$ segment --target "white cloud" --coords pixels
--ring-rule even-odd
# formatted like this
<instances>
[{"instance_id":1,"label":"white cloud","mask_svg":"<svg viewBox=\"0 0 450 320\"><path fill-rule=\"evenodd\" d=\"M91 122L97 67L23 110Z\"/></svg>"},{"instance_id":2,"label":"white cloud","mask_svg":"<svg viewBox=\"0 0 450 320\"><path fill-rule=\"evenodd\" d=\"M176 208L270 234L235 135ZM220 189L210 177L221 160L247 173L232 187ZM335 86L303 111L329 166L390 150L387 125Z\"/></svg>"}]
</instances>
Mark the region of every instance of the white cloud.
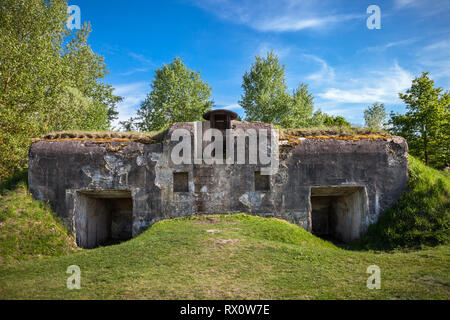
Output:
<instances>
[{"instance_id":1,"label":"white cloud","mask_svg":"<svg viewBox=\"0 0 450 320\"><path fill-rule=\"evenodd\" d=\"M394 4L394 8L398 10L416 10L419 15L426 17L430 17L434 15L438 15L442 16L448 14L448 10L450 9L450 0L440 0L436 1L424 0L395 0Z\"/></svg>"},{"instance_id":2,"label":"white cloud","mask_svg":"<svg viewBox=\"0 0 450 320\"><path fill-rule=\"evenodd\" d=\"M127 76L138 73L145 72L146 72L150 70L149 68L135 68L131 70L126 72L120 73L118 73L118 75L123 76Z\"/></svg>"},{"instance_id":3,"label":"white cloud","mask_svg":"<svg viewBox=\"0 0 450 320\"><path fill-rule=\"evenodd\" d=\"M377 46L368 47L360 51L375 51L382 52L390 48L394 47L408 45L416 42L420 39L418 38L412 38L410 39L401 40L397 41L389 42L383 45Z\"/></svg>"},{"instance_id":4,"label":"white cloud","mask_svg":"<svg viewBox=\"0 0 450 320\"><path fill-rule=\"evenodd\" d=\"M450 41L448 40L441 40L443 41L439 41L424 47L423 50L426 51L445 50L447 51L447 57L450 50Z\"/></svg>"},{"instance_id":5,"label":"white cloud","mask_svg":"<svg viewBox=\"0 0 450 320\"><path fill-rule=\"evenodd\" d=\"M385 70L370 70L360 77L355 79L342 79L336 83L342 85L330 88L324 92L317 94L320 98L333 101L337 103L372 103L376 102L397 104L401 102L398 97L398 93L403 91L410 87L413 76L407 71L403 69L395 62L394 66Z\"/></svg>"},{"instance_id":6,"label":"white cloud","mask_svg":"<svg viewBox=\"0 0 450 320\"><path fill-rule=\"evenodd\" d=\"M155 65L154 64L151 59L148 58L141 54L133 53L135 52L130 52L129 55L135 59L140 62L144 65L151 66Z\"/></svg>"},{"instance_id":7,"label":"white cloud","mask_svg":"<svg viewBox=\"0 0 450 320\"><path fill-rule=\"evenodd\" d=\"M155 67L155 65L152 60L148 58L141 54L133 53L135 52L130 52L129 55L131 57L137 62L138 62L139 66L131 69L131 70L120 73L118 73L118 75L123 76L127 76L135 74L144 72L151 71L151 69Z\"/></svg>"},{"instance_id":8,"label":"white cloud","mask_svg":"<svg viewBox=\"0 0 450 320\"><path fill-rule=\"evenodd\" d=\"M422 71L430 71L431 75L434 79L438 79L442 81L442 85L446 87L450 86L450 75L448 71L450 70L450 40L442 40L430 44L418 50L417 55L417 65L421 67Z\"/></svg>"},{"instance_id":9,"label":"white cloud","mask_svg":"<svg viewBox=\"0 0 450 320\"><path fill-rule=\"evenodd\" d=\"M234 104L230 104L223 107L220 107L220 109L224 109L233 111L236 112L245 110L238 104L236 103Z\"/></svg>"},{"instance_id":10,"label":"white cloud","mask_svg":"<svg viewBox=\"0 0 450 320\"><path fill-rule=\"evenodd\" d=\"M259 56L261 56L265 57L272 49L276 55L281 59L282 59L288 56L291 52L291 48L289 47L274 45L266 42L262 42L258 47L257 51Z\"/></svg>"},{"instance_id":11,"label":"white cloud","mask_svg":"<svg viewBox=\"0 0 450 320\"><path fill-rule=\"evenodd\" d=\"M258 1L246 0L237 1L229 0L192 0L197 6L223 19L234 23L246 25L254 29L261 31L271 31L276 32L297 31L305 29L327 29L339 23L363 17L365 16L361 14L337 13L335 8L341 4L345 8L345 0L340 2L327 0L318 1L310 0L294 1L296 0L282 0L276 1L262 0Z\"/></svg>"},{"instance_id":12,"label":"white cloud","mask_svg":"<svg viewBox=\"0 0 450 320\"><path fill-rule=\"evenodd\" d=\"M258 22L253 26L260 31L274 31L278 32L293 31L297 31L305 29L322 28L329 27L334 24L354 19L361 17L361 15L352 15L348 14L346 15L340 15L320 17L303 18L298 16L285 16L277 17L272 20L269 19Z\"/></svg>"},{"instance_id":13,"label":"white cloud","mask_svg":"<svg viewBox=\"0 0 450 320\"><path fill-rule=\"evenodd\" d=\"M395 5L397 8L401 8L415 6L419 4L420 2L420 0L395 0Z\"/></svg>"},{"instance_id":14,"label":"white cloud","mask_svg":"<svg viewBox=\"0 0 450 320\"><path fill-rule=\"evenodd\" d=\"M320 65L320 70L307 76L306 79L310 81L323 82L330 82L334 81L335 77L335 73L333 68L329 66L325 60L314 55L310 54L303 54L304 57L309 59L312 60Z\"/></svg>"}]
</instances>

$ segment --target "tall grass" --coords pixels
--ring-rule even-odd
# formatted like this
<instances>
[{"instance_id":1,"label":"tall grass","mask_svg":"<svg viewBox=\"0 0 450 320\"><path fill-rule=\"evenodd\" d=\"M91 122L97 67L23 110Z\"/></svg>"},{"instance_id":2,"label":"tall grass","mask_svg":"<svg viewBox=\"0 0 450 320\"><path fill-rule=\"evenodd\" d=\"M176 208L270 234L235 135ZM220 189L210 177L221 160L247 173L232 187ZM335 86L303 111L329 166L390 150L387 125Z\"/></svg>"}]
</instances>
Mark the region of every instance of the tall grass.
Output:
<instances>
[{"instance_id":1,"label":"tall grass","mask_svg":"<svg viewBox=\"0 0 450 320\"><path fill-rule=\"evenodd\" d=\"M3 186L0 195L0 264L14 262L24 260L35 257L54 256L63 255L77 250L76 244L74 238L63 225L60 219L56 217L50 208L46 203L33 200L27 189L26 185L23 180L21 181L16 178L8 181L13 190L8 190L6 185Z\"/></svg>"}]
</instances>

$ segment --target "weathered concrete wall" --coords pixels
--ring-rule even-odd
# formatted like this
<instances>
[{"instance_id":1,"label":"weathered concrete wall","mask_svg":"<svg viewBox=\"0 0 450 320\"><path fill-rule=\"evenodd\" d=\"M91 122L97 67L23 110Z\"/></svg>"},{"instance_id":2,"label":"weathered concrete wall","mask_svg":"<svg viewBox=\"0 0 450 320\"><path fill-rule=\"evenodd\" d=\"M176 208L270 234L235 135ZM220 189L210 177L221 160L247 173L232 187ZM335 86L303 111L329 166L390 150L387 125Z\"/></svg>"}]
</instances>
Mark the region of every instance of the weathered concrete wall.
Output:
<instances>
[{"instance_id":1,"label":"weathered concrete wall","mask_svg":"<svg viewBox=\"0 0 450 320\"><path fill-rule=\"evenodd\" d=\"M155 184L155 166L157 162L152 160L160 155L162 150L162 144L144 144L132 142L117 142L97 143L90 141L65 141L49 142L44 141L35 143L31 146L29 161L29 182L30 190L36 199L48 201L53 208L62 219L71 229L75 230L73 214L76 206L77 192L85 190L110 190L129 191L133 200L133 237L155 222L164 218L161 206L161 189ZM115 149L121 149L118 151L110 151Z\"/></svg>"},{"instance_id":2,"label":"weathered concrete wall","mask_svg":"<svg viewBox=\"0 0 450 320\"><path fill-rule=\"evenodd\" d=\"M137 235L159 220L201 213L245 212L262 216L277 216L311 230L311 187L318 186L326 187L355 186L364 188L367 200L366 207L352 227L356 229L350 237L359 236L369 224L376 221L380 213L392 204L407 187L407 145L403 138L396 137L373 140L366 139L357 141L332 139L311 139L299 138L296 146L280 141L281 158L278 173L269 177L270 191L255 191L255 174L262 166L258 164L233 165L221 164L210 165L202 164L172 164L170 154L177 142L170 142L171 133L178 128L184 128L195 135L195 123L176 123L169 129L163 142L154 144L146 144L130 141L121 142L71 141L42 141L31 144L29 161L29 182L30 190L36 199L48 201L57 213L72 230L76 229L74 214L77 210L77 194L81 191L110 190L129 191L132 199L132 236ZM188 192L174 192L173 187L173 172L188 172ZM270 125L232 121L234 128L270 129ZM350 207L361 200L348 202ZM208 126L209 122L204 122L203 132Z\"/></svg>"},{"instance_id":3,"label":"weathered concrete wall","mask_svg":"<svg viewBox=\"0 0 450 320\"><path fill-rule=\"evenodd\" d=\"M315 186L360 186L365 187L367 193L368 207L363 223L363 229L378 219L379 214L391 205L406 189L408 178L407 145L404 139L399 137L393 137L386 140L381 139L373 140L366 139L357 141L329 139L305 139L291 151L284 163L287 183L283 184L284 214L290 216L289 220L303 225L306 229L310 229L307 218L309 209L307 203L310 196L310 187Z\"/></svg>"}]
</instances>

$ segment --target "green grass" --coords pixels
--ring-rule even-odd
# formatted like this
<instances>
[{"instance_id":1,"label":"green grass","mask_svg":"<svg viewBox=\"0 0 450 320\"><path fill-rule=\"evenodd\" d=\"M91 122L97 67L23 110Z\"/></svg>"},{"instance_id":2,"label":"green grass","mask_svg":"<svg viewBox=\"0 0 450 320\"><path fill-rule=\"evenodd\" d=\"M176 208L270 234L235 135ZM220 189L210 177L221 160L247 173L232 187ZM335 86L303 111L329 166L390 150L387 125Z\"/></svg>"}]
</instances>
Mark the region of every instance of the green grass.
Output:
<instances>
[{"instance_id":1,"label":"green grass","mask_svg":"<svg viewBox=\"0 0 450 320\"><path fill-rule=\"evenodd\" d=\"M18 182L17 179L12 179L6 182L2 187L0 195L0 264L4 264L28 259L38 257L55 256L67 254L77 250L73 236L69 234L59 219L55 217L49 206L44 203L33 200L31 196L27 191L26 185L22 182ZM13 191L7 189L7 187L14 187Z\"/></svg>"},{"instance_id":2,"label":"green grass","mask_svg":"<svg viewBox=\"0 0 450 320\"><path fill-rule=\"evenodd\" d=\"M426 166L420 161L409 155L410 176L409 183L409 190L389 209L380 217L377 223L370 226L365 237L355 242L355 247L378 249L411 248L418 248L424 245L432 246L442 244L448 244L450 240L450 177L448 173L436 170Z\"/></svg>"},{"instance_id":3,"label":"green grass","mask_svg":"<svg viewBox=\"0 0 450 320\"><path fill-rule=\"evenodd\" d=\"M440 246L413 252L385 253L350 251L339 248L312 235L299 227L280 220L239 214L235 215L198 216L161 221L136 238L118 245L82 251L69 255L5 265L0 266L0 299L230 299L448 299L450 292L450 246ZM366 286L366 268L374 263L381 268L381 290L369 290ZM78 265L81 269L81 290L70 290L66 289L67 269L71 265Z\"/></svg>"}]
</instances>

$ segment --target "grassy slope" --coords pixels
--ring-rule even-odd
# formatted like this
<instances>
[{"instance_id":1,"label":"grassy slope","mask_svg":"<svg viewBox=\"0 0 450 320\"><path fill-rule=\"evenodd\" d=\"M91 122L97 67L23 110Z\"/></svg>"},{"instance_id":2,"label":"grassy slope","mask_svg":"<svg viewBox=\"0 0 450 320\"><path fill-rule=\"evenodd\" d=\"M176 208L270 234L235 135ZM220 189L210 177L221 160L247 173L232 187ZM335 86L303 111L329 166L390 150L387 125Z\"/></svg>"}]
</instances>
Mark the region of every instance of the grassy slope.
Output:
<instances>
[{"instance_id":1,"label":"grassy slope","mask_svg":"<svg viewBox=\"0 0 450 320\"><path fill-rule=\"evenodd\" d=\"M445 172L436 170L426 166L420 161L411 156L409 156L409 171L409 190L390 209L383 213L377 223L370 226L367 235L354 244L359 247L378 249L392 249L397 247L406 248L404 247L417 248L423 245L434 245L450 243L450 175Z\"/></svg>"},{"instance_id":2,"label":"grassy slope","mask_svg":"<svg viewBox=\"0 0 450 320\"><path fill-rule=\"evenodd\" d=\"M135 239L118 245L79 252L70 255L0 266L0 298L79 298L196 299L312 299L320 298L359 299L384 298L433 298L448 299L450 283L450 246L440 246L415 252L377 253L365 251L351 251L340 249L327 242L315 237L301 228L283 221L244 215L223 215L182 218L159 222ZM73 263L81 267L81 290L67 290L66 285L66 268ZM381 290L370 290L366 288L366 268L374 263L381 268Z\"/></svg>"},{"instance_id":3,"label":"grassy slope","mask_svg":"<svg viewBox=\"0 0 450 320\"><path fill-rule=\"evenodd\" d=\"M2 190L0 194L0 264L9 263L16 261L25 260L34 257L54 256L67 254L76 250L76 245L73 236L69 235L66 229L62 224L60 220L55 217L49 207L43 203L34 201L28 192L24 183L19 183L13 191Z\"/></svg>"}]
</instances>

